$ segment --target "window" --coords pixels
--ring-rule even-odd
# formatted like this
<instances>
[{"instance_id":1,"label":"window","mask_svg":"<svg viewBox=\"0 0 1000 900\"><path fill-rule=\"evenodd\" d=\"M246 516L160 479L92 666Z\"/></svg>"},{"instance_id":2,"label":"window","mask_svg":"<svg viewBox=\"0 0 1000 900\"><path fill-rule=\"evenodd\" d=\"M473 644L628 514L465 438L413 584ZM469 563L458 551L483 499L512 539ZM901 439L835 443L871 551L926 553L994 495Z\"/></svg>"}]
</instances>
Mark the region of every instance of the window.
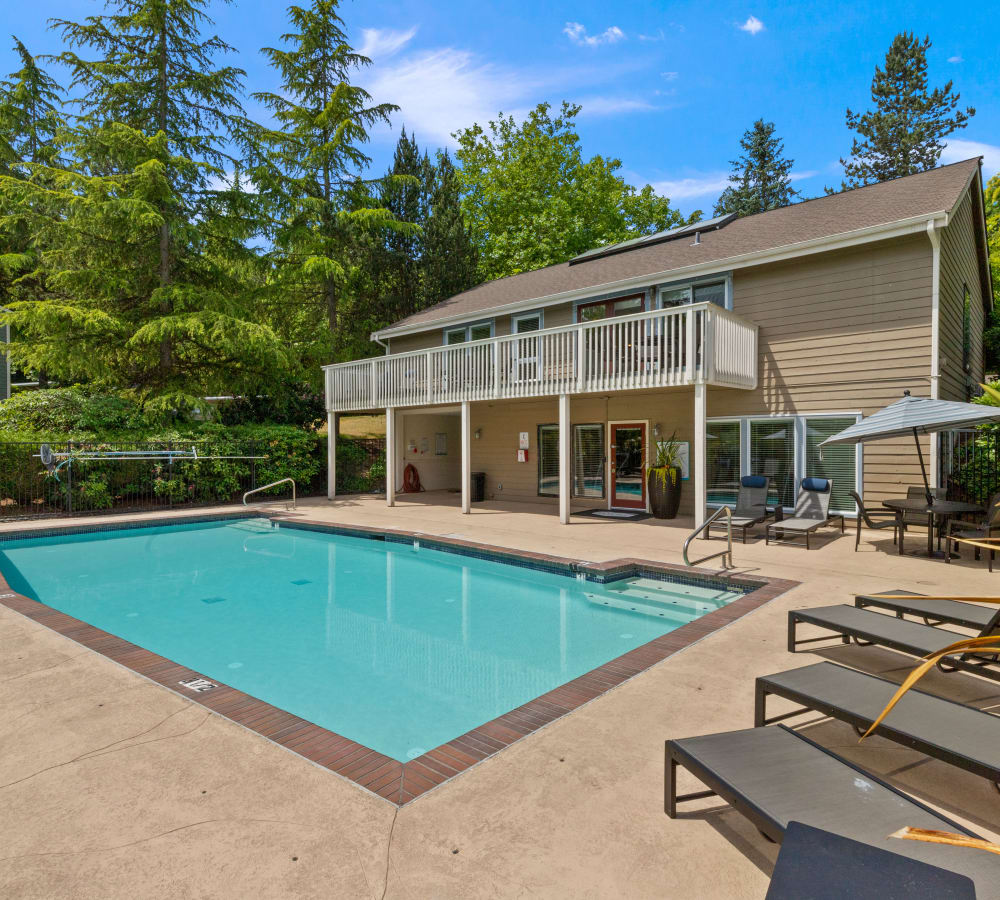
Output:
<instances>
[{"instance_id":1,"label":"window","mask_svg":"<svg viewBox=\"0 0 1000 900\"><path fill-rule=\"evenodd\" d=\"M731 280L728 276L722 279L685 285L675 285L663 288L659 291L658 300L660 308L670 308L692 303L710 302L723 308L731 308Z\"/></svg>"},{"instance_id":2,"label":"window","mask_svg":"<svg viewBox=\"0 0 1000 900\"><path fill-rule=\"evenodd\" d=\"M467 326L458 326L444 330L444 345L451 345L478 340L487 339L493 336L493 320L477 323Z\"/></svg>"},{"instance_id":3,"label":"window","mask_svg":"<svg viewBox=\"0 0 1000 900\"><path fill-rule=\"evenodd\" d=\"M593 321L616 316L627 315L642 312L645 307L645 295L641 294L628 297L597 301L581 304L577 308L577 322Z\"/></svg>"},{"instance_id":4,"label":"window","mask_svg":"<svg viewBox=\"0 0 1000 900\"><path fill-rule=\"evenodd\" d=\"M795 421L790 419L765 419L750 422L750 473L768 476L771 484L769 501L778 499L783 507L794 507L796 496L795 445Z\"/></svg>"},{"instance_id":5,"label":"window","mask_svg":"<svg viewBox=\"0 0 1000 900\"><path fill-rule=\"evenodd\" d=\"M860 417L855 413L842 414L708 420L706 433L707 503L716 506L733 503L737 497L740 475L765 475L770 479L769 506L779 503L787 509L794 508L799 481L806 476L826 477L834 481L830 507L832 512L853 514L857 511L849 492L858 490L859 450L853 445L836 445L819 450L822 441L856 423Z\"/></svg>"},{"instance_id":6,"label":"window","mask_svg":"<svg viewBox=\"0 0 1000 900\"><path fill-rule=\"evenodd\" d=\"M584 498L604 498L605 468L605 441L603 423L575 425L573 429L573 496Z\"/></svg>"},{"instance_id":7,"label":"window","mask_svg":"<svg viewBox=\"0 0 1000 900\"><path fill-rule=\"evenodd\" d=\"M849 494L856 489L856 463L857 453L855 445L833 445L821 449L819 445L822 441L855 424L857 419L853 417L821 417L805 419L805 475L823 477L833 480L833 490L830 505L831 510L843 512L856 512L856 505Z\"/></svg>"},{"instance_id":8,"label":"window","mask_svg":"<svg viewBox=\"0 0 1000 900\"><path fill-rule=\"evenodd\" d=\"M543 319L541 311L517 316L512 316L512 332L516 334L534 332L540 330L543 326Z\"/></svg>"},{"instance_id":9,"label":"window","mask_svg":"<svg viewBox=\"0 0 1000 900\"><path fill-rule=\"evenodd\" d=\"M707 475L707 500L709 504L735 504L737 496L741 472L740 457L740 421L709 423L706 437Z\"/></svg>"},{"instance_id":10,"label":"window","mask_svg":"<svg viewBox=\"0 0 1000 900\"><path fill-rule=\"evenodd\" d=\"M558 480L559 470L558 425L554 424L538 425L538 495L543 496L558 496L559 490Z\"/></svg>"},{"instance_id":11,"label":"window","mask_svg":"<svg viewBox=\"0 0 1000 900\"><path fill-rule=\"evenodd\" d=\"M571 466L571 496L582 498L600 498L605 496L605 445L604 426L600 423L573 425L573 444ZM559 496L559 450L558 443L559 429L557 424L538 425L538 495L543 496Z\"/></svg>"}]
</instances>

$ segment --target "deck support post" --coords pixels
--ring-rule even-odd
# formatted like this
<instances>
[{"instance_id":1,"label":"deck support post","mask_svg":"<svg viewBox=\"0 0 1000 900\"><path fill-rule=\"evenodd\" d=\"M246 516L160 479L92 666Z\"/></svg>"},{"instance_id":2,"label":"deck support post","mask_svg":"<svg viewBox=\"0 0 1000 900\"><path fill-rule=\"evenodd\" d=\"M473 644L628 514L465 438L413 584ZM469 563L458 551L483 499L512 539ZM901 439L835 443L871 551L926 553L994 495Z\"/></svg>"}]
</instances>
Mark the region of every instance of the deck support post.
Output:
<instances>
[{"instance_id":1,"label":"deck support post","mask_svg":"<svg viewBox=\"0 0 1000 900\"><path fill-rule=\"evenodd\" d=\"M461 496L462 514L471 514L471 403L466 400L461 403Z\"/></svg>"},{"instance_id":2,"label":"deck support post","mask_svg":"<svg viewBox=\"0 0 1000 900\"><path fill-rule=\"evenodd\" d=\"M336 495L336 453L338 418L337 414L329 411L327 416L328 432L328 499L333 500Z\"/></svg>"},{"instance_id":3,"label":"deck support post","mask_svg":"<svg viewBox=\"0 0 1000 900\"><path fill-rule=\"evenodd\" d=\"M570 420L570 395L564 393L559 395L558 405L559 413L558 445L559 449L559 511L560 523L565 525L570 523L570 477L572 448L571 439L572 434Z\"/></svg>"},{"instance_id":4,"label":"deck support post","mask_svg":"<svg viewBox=\"0 0 1000 900\"><path fill-rule=\"evenodd\" d=\"M395 503L396 449L396 433L395 408L387 406L386 411L386 503L388 507L393 507Z\"/></svg>"},{"instance_id":5,"label":"deck support post","mask_svg":"<svg viewBox=\"0 0 1000 900\"><path fill-rule=\"evenodd\" d=\"M707 498L706 493L706 439L707 417L707 386L702 380L694 384L694 448L693 471L694 501L694 519L695 527L701 526L705 519Z\"/></svg>"}]
</instances>

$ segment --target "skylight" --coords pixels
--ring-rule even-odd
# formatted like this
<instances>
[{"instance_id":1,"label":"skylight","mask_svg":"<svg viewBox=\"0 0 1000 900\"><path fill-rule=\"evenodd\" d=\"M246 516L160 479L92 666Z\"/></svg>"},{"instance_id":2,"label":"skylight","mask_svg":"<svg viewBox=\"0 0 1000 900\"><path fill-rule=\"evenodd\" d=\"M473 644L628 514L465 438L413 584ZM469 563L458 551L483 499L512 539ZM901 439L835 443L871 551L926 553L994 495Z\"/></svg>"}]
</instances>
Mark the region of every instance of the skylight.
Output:
<instances>
[{"instance_id":1,"label":"skylight","mask_svg":"<svg viewBox=\"0 0 1000 900\"><path fill-rule=\"evenodd\" d=\"M732 213L724 215L625 241L620 243L597 248L585 252L571 259L568 264L572 265L676 239L685 235L713 230L718 230L733 220L737 216Z\"/></svg>"}]
</instances>

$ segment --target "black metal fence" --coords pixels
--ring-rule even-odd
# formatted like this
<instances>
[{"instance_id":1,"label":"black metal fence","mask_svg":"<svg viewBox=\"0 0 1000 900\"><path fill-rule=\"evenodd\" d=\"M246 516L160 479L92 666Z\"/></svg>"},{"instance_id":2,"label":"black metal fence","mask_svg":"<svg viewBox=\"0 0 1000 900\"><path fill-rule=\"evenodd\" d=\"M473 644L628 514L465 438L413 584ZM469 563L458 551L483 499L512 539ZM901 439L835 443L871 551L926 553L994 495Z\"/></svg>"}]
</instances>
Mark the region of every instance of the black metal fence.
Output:
<instances>
[{"instance_id":1,"label":"black metal fence","mask_svg":"<svg viewBox=\"0 0 1000 900\"><path fill-rule=\"evenodd\" d=\"M364 493L376 493L385 491L385 455L386 443L384 438L350 438L342 436L337 440L337 494Z\"/></svg>"},{"instance_id":2,"label":"black metal fence","mask_svg":"<svg viewBox=\"0 0 1000 900\"><path fill-rule=\"evenodd\" d=\"M945 432L940 435L940 484L947 487L948 499L964 501L985 505L993 494L1000 489L1000 458L997 453L1000 442L1000 431L990 428Z\"/></svg>"},{"instance_id":3,"label":"black metal fence","mask_svg":"<svg viewBox=\"0 0 1000 900\"><path fill-rule=\"evenodd\" d=\"M91 444L72 442L49 445L59 464L59 454L70 453L75 457L52 474L41 461L39 443L0 442L0 520L202 506L240 501L244 492L258 486L259 461L251 457L266 457L267 447L255 441L238 443L227 442L224 449L203 442L167 443L132 443L124 442ZM80 456L121 452L141 454L183 450L189 453L193 447L201 458L85 459ZM212 455L245 458L211 459Z\"/></svg>"}]
</instances>

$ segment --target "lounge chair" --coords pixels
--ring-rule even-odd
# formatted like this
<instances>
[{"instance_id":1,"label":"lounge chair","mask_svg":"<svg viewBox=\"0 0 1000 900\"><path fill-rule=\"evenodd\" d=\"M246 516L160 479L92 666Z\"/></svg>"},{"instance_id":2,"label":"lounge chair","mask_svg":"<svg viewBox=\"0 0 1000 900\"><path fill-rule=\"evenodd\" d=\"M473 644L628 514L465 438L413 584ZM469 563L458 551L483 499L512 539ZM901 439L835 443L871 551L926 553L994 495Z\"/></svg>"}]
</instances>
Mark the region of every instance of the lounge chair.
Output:
<instances>
[{"instance_id":1,"label":"lounge chair","mask_svg":"<svg viewBox=\"0 0 1000 900\"><path fill-rule=\"evenodd\" d=\"M939 652L953 643L968 639L970 635L917 623L848 605L834 605L822 607L792 610L788 614L787 649L795 653L797 646L830 639L828 635L797 640L796 627L801 622L827 629L840 635L843 643L854 642L862 646L878 645L917 657L923 657ZM1000 682L1000 663L994 655L962 653L956 656L949 656L938 662L938 668L946 673L963 669ZM980 636L994 633L1000 613L999 608L993 619L981 630Z\"/></svg>"},{"instance_id":2,"label":"lounge chair","mask_svg":"<svg viewBox=\"0 0 1000 900\"><path fill-rule=\"evenodd\" d=\"M745 542L748 529L767 520L775 515L776 511L767 507L767 499L771 480L766 476L751 476L742 476L731 520L733 531L740 530L743 544ZM727 530L727 522L721 518L709 524L708 535L713 530Z\"/></svg>"},{"instance_id":3,"label":"lounge chair","mask_svg":"<svg viewBox=\"0 0 1000 900\"><path fill-rule=\"evenodd\" d=\"M1000 717L914 689L904 695L875 733L926 755L985 778L1000 790ZM754 723L758 728L811 710L850 724L858 733L864 733L880 714L898 688L896 683L829 662L823 662L756 679ZM802 708L769 718L766 714L766 698L772 695L792 701Z\"/></svg>"},{"instance_id":4,"label":"lounge chair","mask_svg":"<svg viewBox=\"0 0 1000 900\"><path fill-rule=\"evenodd\" d=\"M895 511L886 509L870 510L866 508L862 499L858 493L852 491L851 495L857 507L857 529L855 553L859 548L861 537L862 522L869 529L876 530L893 528L893 543L898 545L902 554L902 537L904 529Z\"/></svg>"},{"instance_id":5,"label":"lounge chair","mask_svg":"<svg viewBox=\"0 0 1000 900\"><path fill-rule=\"evenodd\" d=\"M1000 529L1000 493L995 493L991 499L987 508L985 517L977 524L959 520L949 520L946 538L947 552L945 556L947 562L951 562L951 549L955 538L970 540L996 537ZM995 552L992 548L989 552L988 569L992 573L995 556ZM975 558L979 560L981 553L981 547L975 547ZM959 546L955 544L956 552Z\"/></svg>"},{"instance_id":6,"label":"lounge chair","mask_svg":"<svg viewBox=\"0 0 1000 900\"><path fill-rule=\"evenodd\" d=\"M995 894L999 866L992 854L935 844L895 839L888 836L906 826L954 832L976 838L967 829L792 730L776 726L666 741L665 790L665 812L675 819L677 803L717 795L745 817L769 839L780 843L790 822L796 821L873 846L972 877L983 896ZM676 793L676 767L683 766L709 789L682 795Z\"/></svg>"},{"instance_id":7,"label":"lounge chair","mask_svg":"<svg viewBox=\"0 0 1000 900\"><path fill-rule=\"evenodd\" d=\"M901 589L879 593L855 596L855 606L862 609L872 607L893 612L899 618L909 615L920 617L926 625L954 624L981 632L997 620L999 606L989 607L954 599L936 598L927 598L920 594ZM900 599L901 595L905 595L905 599Z\"/></svg>"},{"instance_id":8,"label":"lounge chair","mask_svg":"<svg viewBox=\"0 0 1000 900\"><path fill-rule=\"evenodd\" d=\"M833 481L825 478L807 477L802 479L793 517L767 523L765 538L767 545L777 531L782 538L804 536L807 550L809 547L809 535L818 528L834 523L839 519L842 534L845 526L843 514L829 515L829 509Z\"/></svg>"}]
</instances>

